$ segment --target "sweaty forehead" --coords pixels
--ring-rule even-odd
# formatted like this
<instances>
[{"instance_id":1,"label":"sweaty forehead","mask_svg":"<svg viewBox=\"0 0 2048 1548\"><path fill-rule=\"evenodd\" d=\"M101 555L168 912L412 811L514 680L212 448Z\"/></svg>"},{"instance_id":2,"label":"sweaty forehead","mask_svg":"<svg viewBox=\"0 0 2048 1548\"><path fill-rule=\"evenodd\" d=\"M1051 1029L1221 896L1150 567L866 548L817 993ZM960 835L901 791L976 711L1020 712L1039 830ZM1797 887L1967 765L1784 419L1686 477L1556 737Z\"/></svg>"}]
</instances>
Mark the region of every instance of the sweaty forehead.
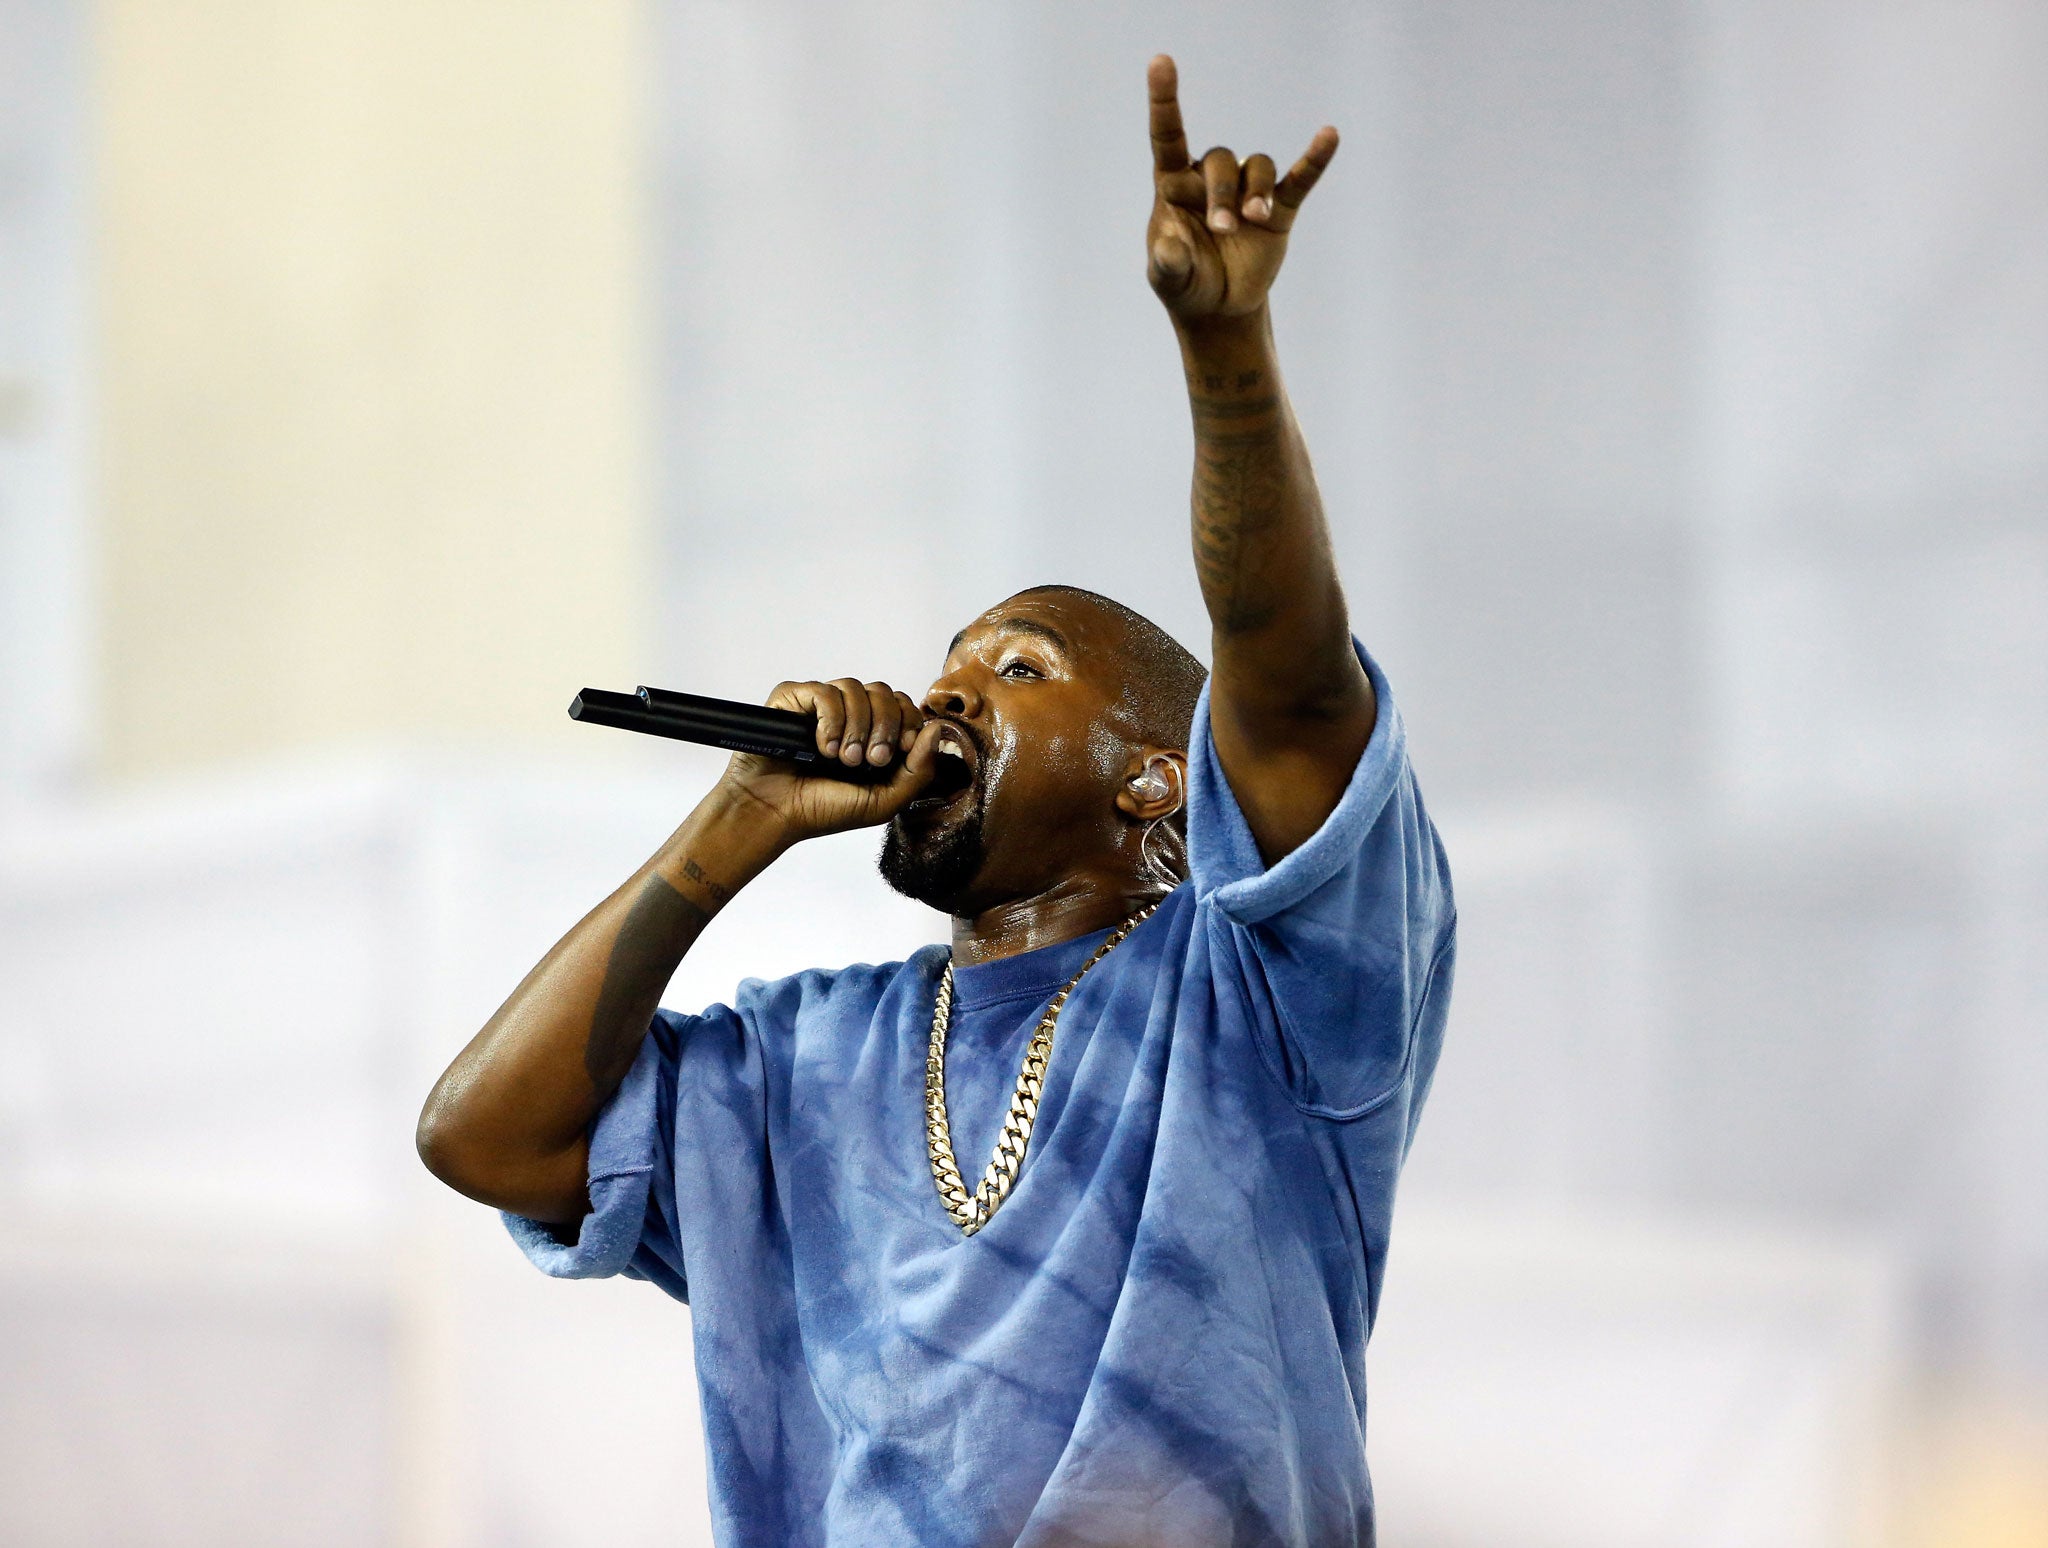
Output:
<instances>
[{"instance_id":1,"label":"sweaty forehead","mask_svg":"<svg viewBox=\"0 0 2048 1548\"><path fill-rule=\"evenodd\" d=\"M1071 655L1078 663L1094 666L1113 660L1125 637L1124 623L1090 598L1062 593L1023 593L1011 597L991 607L956 634L949 648L949 656L963 648L1000 639L1009 634L1024 634Z\"/></svg>"}]
</instances>

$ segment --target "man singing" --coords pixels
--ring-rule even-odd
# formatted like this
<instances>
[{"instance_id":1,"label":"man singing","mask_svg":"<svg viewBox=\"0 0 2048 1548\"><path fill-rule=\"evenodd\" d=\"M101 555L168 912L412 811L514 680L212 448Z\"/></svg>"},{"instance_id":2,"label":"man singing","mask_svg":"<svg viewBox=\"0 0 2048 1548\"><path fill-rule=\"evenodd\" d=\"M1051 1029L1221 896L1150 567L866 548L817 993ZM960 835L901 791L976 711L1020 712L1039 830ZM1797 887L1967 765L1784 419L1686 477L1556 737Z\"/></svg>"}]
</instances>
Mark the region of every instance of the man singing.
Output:
<instances>
[{"instance_id":1,"label":"man singing","mask_svg":"<svg viewBox=\"0 0 2048 1548\"><path fill-rule=\"evenodd\" d=\"M716 1536L721 1545L1332 1547L1373 1542L1363 1358L1382 1282L1394 1189L1439 1049L1452 977L1454 912L1445 857L1421 802L1385 678L1353 640L1309 459L1281 383L1266 302L1300 206L1338 147L1325 127L1283 178L1267 155L1187 154L1171 59L1149 67L1154 180L1147 273L1178 337L1193 412L1193 559L1212 624L1211 673L1150 621L1095 593L1048 585L1003 600L960 630L923 699L854 678L781 684L769 703L814 714L821 755L889 771L870 784L803 775L791 763L739 756L648 863L550 950L445 1073L420 1119L421 1155L449 1186L504 1211L523 1250L550 1275L644 1277L692 1307ZM815 835L886 823L880 870L892 887L951 915L951 941L892 963L742 983L733 1003L688 1016L656 1008L672 973L708 922L785 849Z\"/></svg>"}]
</instances>

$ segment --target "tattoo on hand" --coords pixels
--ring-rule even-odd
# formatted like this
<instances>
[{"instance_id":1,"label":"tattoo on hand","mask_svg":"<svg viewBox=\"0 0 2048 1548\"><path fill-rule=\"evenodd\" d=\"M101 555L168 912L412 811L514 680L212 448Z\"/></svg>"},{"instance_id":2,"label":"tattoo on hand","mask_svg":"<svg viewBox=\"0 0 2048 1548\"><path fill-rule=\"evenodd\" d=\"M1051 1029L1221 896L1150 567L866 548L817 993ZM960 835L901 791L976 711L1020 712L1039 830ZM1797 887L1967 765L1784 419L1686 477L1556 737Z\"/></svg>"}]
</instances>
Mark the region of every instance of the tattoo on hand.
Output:
<instances>
[{"instance_id":1,"label":"tattoo on hand","mask_svg":"<svg viewBox=\"0 0 2048 1548\"><path fill-rule=\"evenodd\" d=\"M709 921L710 913L680 893L662 877L650 876L634 899L614 941L586 1040L584 1065L595 1089L608 1093L617 1086L633 1062L668 979L683 954Z\"/></svg>"}]
</instances>

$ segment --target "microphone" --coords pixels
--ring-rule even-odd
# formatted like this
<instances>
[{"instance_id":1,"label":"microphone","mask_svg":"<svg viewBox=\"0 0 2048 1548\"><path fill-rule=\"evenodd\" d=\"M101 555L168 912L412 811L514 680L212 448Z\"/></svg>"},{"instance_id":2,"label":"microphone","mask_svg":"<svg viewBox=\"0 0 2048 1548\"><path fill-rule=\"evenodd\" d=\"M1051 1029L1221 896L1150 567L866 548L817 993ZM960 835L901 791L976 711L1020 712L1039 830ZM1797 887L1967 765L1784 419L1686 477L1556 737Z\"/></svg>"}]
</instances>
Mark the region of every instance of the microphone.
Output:
<instances>
[{"instance_id":1,"label":"microphone","mask_svg":"<svg viewBox=\"0 0 2048 1548\"><path fill-rule=\"evenodd\" d=\"M901 753L887 765L847 764L817 751L814 715L644 686L633 695L586 687L573 698L568 713L574 720L799 763L804 774L859 783L886 783L902 765Z\"/></svg>"}]
</instances>

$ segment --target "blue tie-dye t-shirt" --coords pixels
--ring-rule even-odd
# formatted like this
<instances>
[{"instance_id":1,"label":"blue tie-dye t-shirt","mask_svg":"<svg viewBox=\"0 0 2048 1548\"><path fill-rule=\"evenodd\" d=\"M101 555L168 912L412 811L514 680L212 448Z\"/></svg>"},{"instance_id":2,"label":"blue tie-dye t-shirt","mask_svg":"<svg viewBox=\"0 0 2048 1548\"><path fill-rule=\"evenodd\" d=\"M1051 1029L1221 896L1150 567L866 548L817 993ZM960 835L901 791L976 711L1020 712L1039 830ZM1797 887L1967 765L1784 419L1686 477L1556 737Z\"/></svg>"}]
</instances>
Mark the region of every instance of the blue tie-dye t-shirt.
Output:
<instances>
[{"instance_id":1,"label":"blue tie-dye t-shirt","mask_svg":"<svg viewBox=\"0 0 2048 1548\"><path fill-rule=\"evenodd\" d=\"M528 1221L509 1222L526 1253L549 1274L641 1276L692 1306L715 1535L726 1548L1281 1545L1327 1548L1373 1541L1363 1357L1384 1270L1395 1184L1439 1050L1453 966L1454 914L1446 862L1408 766L1401 722L1381 673L1367 660L1379 701L1378 724L1337 809L1308 842L1267 869L1216 761L1204 695L1190 749L1189 880L1088 975L1062 1011L1030 1150L1013 1193L985 1229L965 1237L938 1201L925 1146L924 1069L942 946L898 962L743 983L734 1003L692 1017L661 1011L632 1071L595 1124L590 1159L591 1214L570 1246ZM971 1185L987 1163L1025 1048L1048 1000L1104 938L1100 934L956 970L946 1083L955 1149Z\"/></svg>"}]
</instances>

